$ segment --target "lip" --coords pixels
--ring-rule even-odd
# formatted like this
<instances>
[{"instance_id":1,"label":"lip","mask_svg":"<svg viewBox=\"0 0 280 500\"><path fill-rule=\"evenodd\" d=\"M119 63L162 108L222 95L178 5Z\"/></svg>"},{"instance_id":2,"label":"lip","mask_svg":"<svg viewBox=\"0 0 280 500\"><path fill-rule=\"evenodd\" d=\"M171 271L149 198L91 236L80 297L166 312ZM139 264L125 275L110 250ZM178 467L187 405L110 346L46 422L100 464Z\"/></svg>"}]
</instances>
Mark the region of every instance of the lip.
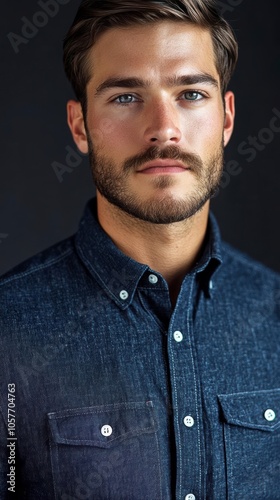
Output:
<instances>
[{"instance_id":1,"label":"lip","mask_svg":"<svg viewBox=\"0 0 280 500\"><path fill-rule=\"evenodd\" d=\"M190 168L179 161L168 159L164 160L157 160L146 163L140 168L142 169L137 170L137 173L150 174L154 174L159 173L163 174L172 173L180 173L184 172Z\"/></svg>"}]
</instances>

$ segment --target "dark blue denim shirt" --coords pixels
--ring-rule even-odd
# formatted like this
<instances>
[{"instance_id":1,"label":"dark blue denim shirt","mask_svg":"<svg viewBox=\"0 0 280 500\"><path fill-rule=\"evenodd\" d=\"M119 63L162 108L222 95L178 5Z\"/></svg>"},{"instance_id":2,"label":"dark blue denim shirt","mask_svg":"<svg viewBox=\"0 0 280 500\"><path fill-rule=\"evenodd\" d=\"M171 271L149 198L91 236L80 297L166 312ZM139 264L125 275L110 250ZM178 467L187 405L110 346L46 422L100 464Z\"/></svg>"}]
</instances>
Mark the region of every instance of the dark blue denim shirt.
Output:
<instances>
[{"instance_id":1,"label":"dark blue denim shirt","mask_svg":"<svg viewBox=\"0 0 280 500\"><path fill-rule=\"evenodd\" d=\"M171 306L167 283L159 273L131 259L119 251L97 222L95 200L91 200L77 234L30 259L0 278L0 499L15 498L33 500L241 500L280 500L280 280L277 274L254 262L221 242L216 222L210 217L204 250L199 261L185 278L175 308ZM12 462L15 461L16 493L12 493L14 473Z\"/></svg>"}]
</instances>

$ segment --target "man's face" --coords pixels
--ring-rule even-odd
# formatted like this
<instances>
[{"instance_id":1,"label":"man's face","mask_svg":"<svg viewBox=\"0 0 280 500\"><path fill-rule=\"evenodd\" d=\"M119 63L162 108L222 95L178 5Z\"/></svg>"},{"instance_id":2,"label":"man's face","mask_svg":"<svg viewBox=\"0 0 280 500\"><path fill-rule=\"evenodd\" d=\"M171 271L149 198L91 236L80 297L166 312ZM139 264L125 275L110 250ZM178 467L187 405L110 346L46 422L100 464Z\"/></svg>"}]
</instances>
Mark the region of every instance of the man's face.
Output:
<instances>
[{"instance_id":1,"label":"man's face","mask_svg":"<svg viewBox=\"0 0 280 500\"><path fill-rule=\"evenodd\" d=\"M139 219L155 223L170 223L183 220L193 215L207 202L218 186L223 164L223 148L231 134L225 130L225 113L215 61L211 37L208 31L183 23L165 21L157 23L123 29L119 28L109 30L101 36L91 50L89 61L91 66L92 76L87 88L88 101L86 122L87 138L92 170L96 186L99 206L108 206L108 201L123 211Z\"/></svg>"}]
</instances>

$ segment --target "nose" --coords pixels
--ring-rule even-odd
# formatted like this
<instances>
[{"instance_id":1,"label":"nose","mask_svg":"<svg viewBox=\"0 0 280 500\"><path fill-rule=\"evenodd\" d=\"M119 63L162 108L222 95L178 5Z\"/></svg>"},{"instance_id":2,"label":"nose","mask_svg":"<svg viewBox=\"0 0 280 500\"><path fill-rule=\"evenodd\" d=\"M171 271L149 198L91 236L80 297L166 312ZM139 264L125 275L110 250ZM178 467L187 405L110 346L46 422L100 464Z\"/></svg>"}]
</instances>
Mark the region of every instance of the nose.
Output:
<instances>
[{"instance_id":1,"label":"nose","mask_svg":"<svg viewBox=\"0 0 280 500\"><path fill-rule=\"evenodd\" d=\"M173 104L161 101L151 103L145 117L145 141L150 145L152 144L157 146L164 145L173 145L177 144L181 141L182 135L179 122L179 116Z\"/></svg>"}]
</instances>

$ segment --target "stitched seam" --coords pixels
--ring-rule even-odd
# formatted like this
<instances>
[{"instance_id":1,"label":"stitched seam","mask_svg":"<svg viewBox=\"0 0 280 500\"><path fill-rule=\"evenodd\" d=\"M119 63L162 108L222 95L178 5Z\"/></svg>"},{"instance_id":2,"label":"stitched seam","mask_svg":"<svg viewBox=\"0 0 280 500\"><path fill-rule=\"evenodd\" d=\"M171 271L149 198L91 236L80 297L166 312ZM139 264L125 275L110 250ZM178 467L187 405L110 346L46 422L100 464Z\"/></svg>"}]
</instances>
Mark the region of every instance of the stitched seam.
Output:
<instances>
[{"instance_id":1,"label":"stitched seam","mask_svg":"<svg viewBox=\"0 0 280 500\"><path fill-rule=\"evenodd\" d=\"M230 435L231 431L225 427L225 436L227 436L226 447L226 452L228 455L228 482L229 500L234 500L233 481L233 467L232 460L231 443L231 439Z\"/></svg>"},{"instance_id":2,"label":"stitched seam","mask_svg":"<svg viewBox=\"0 0 280 500\"><path fill-rule=\"evenodd\" d=\"M124 408L128 410L133 410L135 409L141 411L146 411L142 406L143 405L151 402L144 403L117 403L114 405L105 405L101 407L96 407L100 409L94 410L95 407L90 407L85 411L84 408L75 408L66 410L60 415L55 417L56 412L47 413L50 419L57 419L64 418L69 415L70 411L72 416L91 414L96 414L105 412L109 412L115 409ZM149 403L148 408L153 406ZM104 410L103 408L109 408ZM139 405L139 408L136 406Z\"/></svg>"},{"instance_id":3,"label":"stitched seam","mask_svg":"<svg viewBox=\"0 0 280 500\"><path fill-rule=\"evenodd\" d=\"M57 464L57 468L59 467L58 456L58 448L56 444L53 446L51 442L51 440L49 440L49 444L51 463L51 467L53 480L54 492L55 496L55 500L58 500L57 491L57 485L56 481L53 461L52 456L53 455L52 452L52 450L54 454L56 459Z\"/></svg>"},{"instance_id":4,"label":"stitched seam","mask_svg":"<svg viewBox=\"0 0 280 500\"><path fill-rule=\"evenodd\" d=\"M160 500L162 500L163 499L162 494L162 483L161 476L162 478L161 469L160 454L160 450L159 446L158 435L156 431L155 433L155 437L157 450L158 456L158 460L159 478L160 497Z\"/></svg>"},{"instance_id":5,"label":"stitched seam","mask_svg":"<svg viewBox=\"0 0 280 500\"><path fill-rule=\"evenodd\" d=\"M156 291L166 291L166 288L162 286L163 287L155 287L149 286L151 287L144 286L140 286L137 288L141 291L151 291L149 290Z\"/></svg>"},{"instance_id":6,"label":"stitched seam","mask_svg":"<svg viewBox=\"0 0 280 500\"><path fill-rule=\"evenodd\" d=\"M201 497L202 483L202 458L201 450L200 427L200 422L198 406L197 378L195 371L195 366L193 354L193 346L195 345L193 335L190 335L194 332L191 329L192 322L191 324L190 318L188 318L189 337L192 338L192 342L190 342L190 352L192 363L194 383L195 401L196 414L197 422L197 435L198 443L199 465L199 497ZM194 284L194 280L192 280L189 297L189 301L188 314L191 310L191 304Z\"/></svg>"},{"instance_id":7,"label":"stitched seam","mask_svg":"<svg viewBox=\"0 0 280 500\"><path fill-rule=\"evenodd\" d=\"M86 444L99 447L104 447L102 446L97 446L104 444L108 446L113 442L122 440L124 437L135 436L140 435L144 433L148 433L150 430L155 431L155 427L146 427L148 428L139 429L135 431L134 430L130 431L129 431L118 436L107 441L104 440L104 442L96 440L83 440L65 439L61 438L61 444Z\"/></svg>"},{"instance_id":8,"label":"stitched seam","mask_svg":"<svg viewBox=\"0 0 280 500\"><path fill-rule=\"evenodd\" d=\"M50 267L55 264L62 260L72 253L73 253L73 249L68 249L64 254L59 256L44 264L39 265L33 269L26 271L14 276L1 280L0 281L0 286L19 279L32 274L43 269Z\"/></svg>"},{"instance_id":9,"label":"stitched seam","mask_svg":"<svg viewBox=\"0 0 280 500\"><path fill-rule=\"evenodd\" d=\"M229 396L238 396L238 398L246 398L249 396L247 395L257 396L263 394L278 394L278 392L280 396L280 388L277 388L273 389L264 390L256 391L252 391L236 393L219 394L218 397L220 397L224 399L228 399Z\"/></svg>"},{"instance_id":10,"label":"stitched seam","mask_svg":"<svg viewBox=\"0 0 280 500\"><path fill-rule=\"evenodd\" d=\"M273 426L257 424L254 424L249 422L232 419L231 421L227 421L228 424L238 424L242 426L250 428L255 429L267 430L272 431L276 429L280 426L280 423L278 423Z\"/></svg>"},{"instance_id":11,"label":"stitched seam","mask_svg":"<svg viewBox=\"0 0 280 500\"><path fill-rule=\"evenodd\" d=\"M123 303L118 299L117 298L115 294L111 292L111 291L95 269L92 266L92 265L85 255L80 246L79 249L80 254L83 258L84 262L86 262L88 266L91 271L100 281L103 287L107 292L112 299L116 300L119 305L123 307L126 306L126 308L129 304L129 302Z\"/></svg>"},{"instance_id":12,"label":"stitched seam","mask_svg":"<svg viewBox=\"0 0 280 500\"><path fill-rule=\"evenodd\" d=\"M176 408L176 418L177 432L178 440L179 462L179 497L181 497L182 483L182 453L181 438L178 411L178 401L177 388L176 377L177 376L173 375L174 391L174 396L175 406L174 411ZM170 350L172 362L174 369L174 373L175 371L175 366L173 350L172 343L172 334L169 339L170 346ZM172 333L173 327L173 319L170 326L171 333ZM174 316L174 312L173 310L173 314Z\"/></svg>"},{"instance_id":13,"label":"stitched seam","mask_svg":"<svg viewBox=\"0 0 280 500\"><path fill-rule=\"evenodd\" d=\"M226 252L231 258L231 259L235 261L239 261L247 266L259 271L262 271L263 275L265 273L270 276L270 277L275 279L276 278L279 282L279 274L276 272L270 269L264 265L260 264L256 261L251 262L253 261L248 257L250 256L243 255L235 250L229 245L223 241L222 245Z\"/></svg>"}]
</instances>

